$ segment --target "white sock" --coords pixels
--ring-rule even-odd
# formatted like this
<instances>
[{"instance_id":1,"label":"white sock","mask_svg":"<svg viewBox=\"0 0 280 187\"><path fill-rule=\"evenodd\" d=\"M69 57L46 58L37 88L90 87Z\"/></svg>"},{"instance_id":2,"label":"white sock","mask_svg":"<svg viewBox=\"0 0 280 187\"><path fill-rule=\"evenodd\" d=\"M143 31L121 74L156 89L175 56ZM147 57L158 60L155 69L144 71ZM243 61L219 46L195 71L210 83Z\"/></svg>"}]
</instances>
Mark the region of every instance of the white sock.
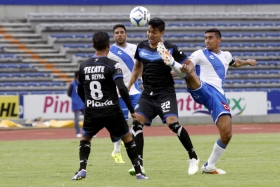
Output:
<instances>
[{"instance_id":1,"label":"white sock","mask_svg":"<svg viewBox=\"0 0 280 187\"><path fill-rule=\"evenodd\" d=\"M224 152L226 147L226 145L225 145L218 139L216 143L215 143L211 154L208 160L208 166L213 167L214 167L217 162L220 158Z\"/></svg>"},{"instance_id":2,"label":"white sock","mask_svg":"<svg viewBox=\"0 0 280 187\"><path fill-rule=\"evenodd\" d=\"M174 64L171 66L170 66L174 71L178 77L182 78L186 76L188 74L186 73L181 72L180 68L183 66L179 63L175 61L174 60Z\"/></svg>"},{"instance_id":3,"label":"white sock","mask_svg":"<svg viewBox=\"0 0 280 187\"><path fill-rule=\"evenodd\" d=\"M121 138L118 142L114 142L114 154L120 153L121 151L121 140L122 142Z\"/></svg>"}]
</instances>

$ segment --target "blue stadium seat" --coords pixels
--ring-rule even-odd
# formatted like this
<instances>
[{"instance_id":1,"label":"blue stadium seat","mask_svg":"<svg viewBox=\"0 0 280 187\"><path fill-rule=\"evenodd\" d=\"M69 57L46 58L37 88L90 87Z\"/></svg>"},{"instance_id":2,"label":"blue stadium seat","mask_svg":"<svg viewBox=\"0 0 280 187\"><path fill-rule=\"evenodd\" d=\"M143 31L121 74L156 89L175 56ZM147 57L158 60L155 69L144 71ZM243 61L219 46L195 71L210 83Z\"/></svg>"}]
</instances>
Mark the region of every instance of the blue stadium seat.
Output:
<instances>
[{"instance_id":1,"label":"blue stadium seat","mask_svg":"<svg viewBox=\"0 0 280 187\"><path fill-rule=\"evenodd\" d=\"M189 22L186 22L182 23L182 26L185 27L192 27L193 25L193 23Z\"/></svg>"},{"instance_id":2,"label":"blue stadium seat","mask_svg":"<svg viewBox=\"0 0 280 187\"><path fill-rule=\"evenodd\" d=\"M23 74L25 73L11 73L11 77L23 77Z\"/></svg>"},{"instance_id":3,"label":"blue stadium seat","mask_svg":"<svg viewBox=\"0 0 280 187\"><path fill-rule=\"evenodd\" d=\"M267 71L269 72L267 73L272 74L280 74L280 69L272 69Z\"/></svg>"},{"instance_id":4,"label":"blue stadium seat","mask_svg":"<svg viewBox=\"0 0 280 187\"><path fill-rule=\"evenodd\" d=\"M280 33L265 33L265 37L279 37L280 35Z\"/></svg>"},{"instance_id":5,"label":"blue stadium seat","mask_svg":"<svg viewBox=\"0 0 280 187\"><path fill-rule=\"evenodd\" d=\"M72 34L51 34L51 37L54 38L74 38L74 35Z\"/></svg>"},{"instance_id":6,"label":"blue stadium seat","mask_svg":"<svg viewBox=\"0 0 280 187\"><path fill-rule=\"evenodd\" d=\"M266 45L266 43L254 43L254 47L265 47Z\"/></svg>"},{"instance_id":7,"label":"blue stadium seat","mask_svg":"<svg viewBox=\"0 0 280 187\"><path fill-rule=\"evenodd\" d=\"M37 87L38 86L38 82L28 82L27 81L26 86L31 87Z\"/></svg>"},{"instance_id":8,"label":"blue stadium seat","mask_svg":"<svg viewBox=\"0 0 280 187\"><path fill-rule=\"evenodd\" d=\"M25 87L26 85L26 83L24 82L14 82L14 86Z\"/></svg>"},{"instance_id":9,"label":"blue stadium seat","mask_svg":"<svg viewBox=\"0 0 280 187\"><path fill-rule=\"evenodd\" d=\"M260 84L265 84L269 83L269 79L259 79L258 82Z\"/></svg>"},{"instance_id":10,"label":"blue stadium seat","mask_svg":"<svg viewBox=\"0 0 280 187\"><path fill-rule=\"evenodd\" d=\"M241 43L241 47L253 47L254 44L252 43Z\"/></svg>"},{"instance_id":11,"label":"blue stadium seat","mask_svg":"<svg viewBox=\"0 0 280 187\"><path fill-rule=\"evenodd\" d=\"M243 80L241 79L232 79L231 83L234 84L243 84Z\"/></svg>"},{"instance_id":12,"label":"blue stadium seat","mask_svg":"<svg viewBox=\"0 0 280 187\"><path fill-rule=\"evenodd\" d=\"M253 33L253 37L264 37L264 33Z\"/></svg>"},{"instance_id":13,"label":"blue stadium seat","mask_svg":"<svg viewBox=\"0 0 280 187\"><path fill-rule=\"evenodd\" d=\"M215 27L216 25L216 23L214 22L207 22L206 21L205 26L210 27Z\"/></svg>"},{"instance_id":14,"label":"blue stadium seat","mask_svg":"<svg viewBox=\"0 0 280 187\"><path fill-rule=\"evenodd\" d=\"M219 27L226 27L230 25L226 22L218 22L217 25Z\"/></svg>"},{"instance_id":15,"label":"blue stadium seat","mask_svg":"<svg viewBox=\"0 0 280 187\"><path fill-rule=\"evenodd\" d=\"M239 43L229 43L230 47L241 47L241 44Z\"/></svg>"},{"instance_id":16,"label":"blue stadium seat","mask_svg":"<svg viewBox=\"0 0 280 187\"><path fill-rule=\"evenodd\" d=\"M251 23L249 22L240 22L240 26L245 27L250 27L251 25Z\"/></svg>"},{"instance_id":17,"label":"blue stadium seat","mask_svg":"<svg viewBox=\"0 0 280 187\"><path fill-rule=\"evenodd\" d=\"M94 56L94 54L92 53L79 53L75 54L75 56L80 57L88 58Z\"/></svg>"},{"instance_id":18,"label":"blue stadium seat","mask_svg":"<svg viewBox=\"0 0 280 187\"><path fill-rule=\"evenodd\" d=\"M252 26L260 26L258 27L263 26L263 23L261 22L254 22L253 21Z\"/></svg>"},{"instance_id":19,"label":"blue stadium seat","mask_svg":"<svg viewBox=\"0 0 280 187\"><path fill-rule=\"evenodd\" d=\"M193 37L199 37L204 38L204 34L199 33L195 33L194 32Z\"/></svg>"},{"instance_id":20,"label":"blue stadium seat","mask_svg":"<svg viewBox=\"0 0 280 187\"><path fill-rule=\"evenodd\" d=\"M168 23L167 26L170 27L179 27L183 24L179 23Z\"/></svg>"},{"instance_id":21,"label":"blue stadium seat","mask_svg":"<svg viewBox=\"0 0 280 187\"><path fill-rule=\"evenodd\" d=\"M205 23L203 22L195 22L194 21L193 26L198 27L204 27L205 25Z\"/></svg>"},{"instance_id":22,"label":"blue stadium seat","mask_svg":"<svg viewBox=\"0 0 280 187\"><path fill-rule=\"evenodd\" d=\"M278 42L269 42L265 44L267 45L265 46L270 47L280 47L280 43Z\"/></svg>"},{"instance_id":23,"label":"blue stadium seat","mask_svg":"<svg viewBox=\"0 0 280 187\"><path fill-rule=\"evenodd\" d=\"M263 22L263 26L267 26L270 27L274 26L274 22Z\"/></svg>"},{"instance_id":24,"label":"blue stadium seat","mask_svg":"<svg viewBox=\"0 0 280 187\"><path fill-rule=\"evenodd\" d=\"M190 33L186 33L185 32L184 37L189 37L190 38L194 37L194 35Z\"/></svg>"},{"instance_id":25,"label":"blue stadium seat","mask_svg":"<svg viewBox=\"0 0 280 187\"><path fill-rule=\"evenodd\" d=\"M257 56L266 56L266 52L261 52L257 51L259 52L254 52L254 55Z\"/></svg>"},{"instance_id":26,"label":"blue stadium seat","mask_svg":"<svg viewBox=\"0 0 280 187\"><path fill-rule=\"evenodd\" d=\"M252 34L250 33L241 33L241 37L252 37Z\"/></svg>"},{"instance_id":27,"label":"blue stadium seat","mask_svg":"<svg viewBox=\"0 0 280 187\"><path fill-rule=\"evenodd\" d=\"M268 74L268 71L266 70L257 70L257 74Z\"/></svg>"},{"instance_id":28,"label":"blue stadium seat","mask_svg":"<svg viewBox=\"0 0 280 187\"><path fill-rule=\"evenodd\" d=\"M220 47L229 47L231 45L228 43L220 43Z\"/></svg>"},{"instance_id":29,"label":"blue stadium seat","mask_svg":"<svg viewBox=\"0 0 280 187\"><path fill-rule=\"evenodd\" d=\"M239 22L229 22L228 26L233 27L238 27L239 26Z\"/></svg>"},{"instance_id":30,"label":"blue stadium seat","mask_svg":"<svg viewBox=\"0 0 280 187\"><path fill-rule=\"evenodd\" d=\"M278 83L276 84L280 83L280 79L270 79L269 82L272 83Z\"/></svg>"},{"instance_id":31,"label":"blue stadium seat","mask_svg":"<svg viewBox=\"0 0 280 187\"><path fill-rule=\"evenodd\" d=\"M268 56L278 56L279 52L274 51L270 51L265 54Z\"/></svg>"},{"instance_id":32,"label":"blue stadium seat","mask_svg":"<svg viewBox=\"0 0 280 187\"><path fill-rule=\"evenodd\" d=\"M245 82L243 83L248 84L255 84L259 82L255 79L247 79L243 81Z\"/></svg>"},{"instance_id":33,"label":"blue stadium seat","mask_svg":"<svg viewBox=\"0 0 280 187\"><path fill-rule=\"evenodd\" d=\"M239 33L224 33L223 32L222 37L239 37L242 35Z\"/></svg>"}]
</instances>

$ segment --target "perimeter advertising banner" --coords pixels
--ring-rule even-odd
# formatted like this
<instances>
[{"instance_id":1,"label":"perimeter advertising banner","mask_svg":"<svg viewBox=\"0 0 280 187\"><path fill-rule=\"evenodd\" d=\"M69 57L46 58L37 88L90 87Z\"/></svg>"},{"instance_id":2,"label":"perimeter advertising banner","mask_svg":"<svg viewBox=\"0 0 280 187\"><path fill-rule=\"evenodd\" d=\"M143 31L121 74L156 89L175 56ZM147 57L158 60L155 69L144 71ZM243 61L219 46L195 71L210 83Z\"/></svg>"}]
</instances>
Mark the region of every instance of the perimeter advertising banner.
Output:
<instances>
[{"instance_id":1,"label":"perimeter advertising banner","mask_svg":"<svg viewBox=\"0 0 280 187\"><path fill-rule=\"evenodd\" d=\"M231 112L232 115L266 115L267 113L267 93L265 92L228 92L230 93L226 93L226 95ZM179 116L201 116L210 115L210 114L206 108L202 105L195 102L194 101L189 93L177 93L177 100Z\"/></svg>"},{"instance_id":2,"label":"perimeter advertising banner","mask_svg":"<svg viewBox=\"0 0 280 187\"><path fill-rule=\"evenodd\" d=\"M0 119L15 119L19 118L19 116L21 112L21 107L19 105L19 96L1 96L0 99Z\"/></svg>"},{"instance_id":3,"label":"perimeter advertising banner","mask_svg":"<svg viewBox=\"0 0 280 187\"><path fill-rule=\"evenodd\" d=\"M31 119L39 117L46 119L70 119L75 118L71 108L71 99L66 95L24 95L22 100L23 112L22 118L27 119ZM232 115L265 115L268 113L267 94L266 92L231 92L226 94ZM190 94L188 93L177 93L177 102L178 106L179 116L201 116L210 115L207 109L202 105L195 103ZM10 115L14 114L9 112Z\"/></svg>"},{"instance_id":4,"label":"perimeter advertising banner","mask_svg":"<svg viewBox=\"0 0 280 187\"><path fill-rule=\"evenodd\" d=\"M23 98L23 118L26 119L33 119L38 117L42 117L44 119L71 119L75 117L71 108L71 99L66 95L62 94L60 95L24 95Z\"/></svg>"}]
</instances>

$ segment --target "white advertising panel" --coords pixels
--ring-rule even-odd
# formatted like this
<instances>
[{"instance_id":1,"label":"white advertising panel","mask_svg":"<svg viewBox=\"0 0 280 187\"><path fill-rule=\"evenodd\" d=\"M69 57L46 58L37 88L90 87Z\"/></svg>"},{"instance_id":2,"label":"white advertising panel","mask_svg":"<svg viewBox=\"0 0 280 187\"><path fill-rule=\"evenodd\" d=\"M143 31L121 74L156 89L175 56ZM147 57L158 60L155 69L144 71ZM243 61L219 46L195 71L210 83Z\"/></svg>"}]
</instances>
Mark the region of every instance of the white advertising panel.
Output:
<instances>
[{"instance_id":1,"label":"white advertising panel","mask_svg":"<svg viewBox=\"0 0 280 187\"><path fill-rule=\"evenodd\" d=\"M41 117L45 119L70 119L74 118L74 115L71 106L71 98L66 95L61 94L58 95L25 95L23 99L23 118L26 119L31 119L39 117Z\"/></svg>"},{"instance_id":2,"label":"white advertising panel","mask_svg":"<svg viewBox=\"0 0 280 187\"><path fill-rule=\"evenodd\" d=\"M226 95L231 113L233 115L266 115L267 113L267 93L265 92L227 92ZM179 116L201 116L210 115L210 114L206 108L202 105L195 102L189 93L177 93L177 100Z\"/></svg>"}]
</instances>

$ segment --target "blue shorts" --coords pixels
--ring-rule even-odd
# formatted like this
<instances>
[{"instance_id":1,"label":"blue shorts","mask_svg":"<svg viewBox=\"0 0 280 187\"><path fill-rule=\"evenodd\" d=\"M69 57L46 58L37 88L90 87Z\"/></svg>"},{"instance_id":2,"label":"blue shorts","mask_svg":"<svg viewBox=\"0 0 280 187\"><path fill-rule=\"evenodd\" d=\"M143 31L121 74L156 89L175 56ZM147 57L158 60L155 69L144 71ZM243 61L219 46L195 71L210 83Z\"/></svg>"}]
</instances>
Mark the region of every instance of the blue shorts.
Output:
<instances>
[{"instance_id":1,"label":"blue shorts","mask_svg":"<svg viewBox=\"0 0 280 187\"><path fill-rule=\"evenodd\" d=\"M128 109L125 103L122 98L120 98L119 103L123 113L126 120L128 120ZM135 107L137 103L139 98L140 98L141 94L137 94L133 95L130 95L130 98L133 106L135 109Z\"/></svg>"},{"instance_id":2,"label":"blue shorts","mask_svg":"<svg viewBox=\"0 0 280 187\"><path fill-rule=\"evenodd\" d=\"M195 102L202 104L208 109L212 117L215 124L220 116L223 115L229 115L231 116L230 110L226 97L214 87L206 83L202 82L201 83L201 87L195 90L191 90L187 88L188 91L191 95Z\"/></svg>"}]
</instances>

